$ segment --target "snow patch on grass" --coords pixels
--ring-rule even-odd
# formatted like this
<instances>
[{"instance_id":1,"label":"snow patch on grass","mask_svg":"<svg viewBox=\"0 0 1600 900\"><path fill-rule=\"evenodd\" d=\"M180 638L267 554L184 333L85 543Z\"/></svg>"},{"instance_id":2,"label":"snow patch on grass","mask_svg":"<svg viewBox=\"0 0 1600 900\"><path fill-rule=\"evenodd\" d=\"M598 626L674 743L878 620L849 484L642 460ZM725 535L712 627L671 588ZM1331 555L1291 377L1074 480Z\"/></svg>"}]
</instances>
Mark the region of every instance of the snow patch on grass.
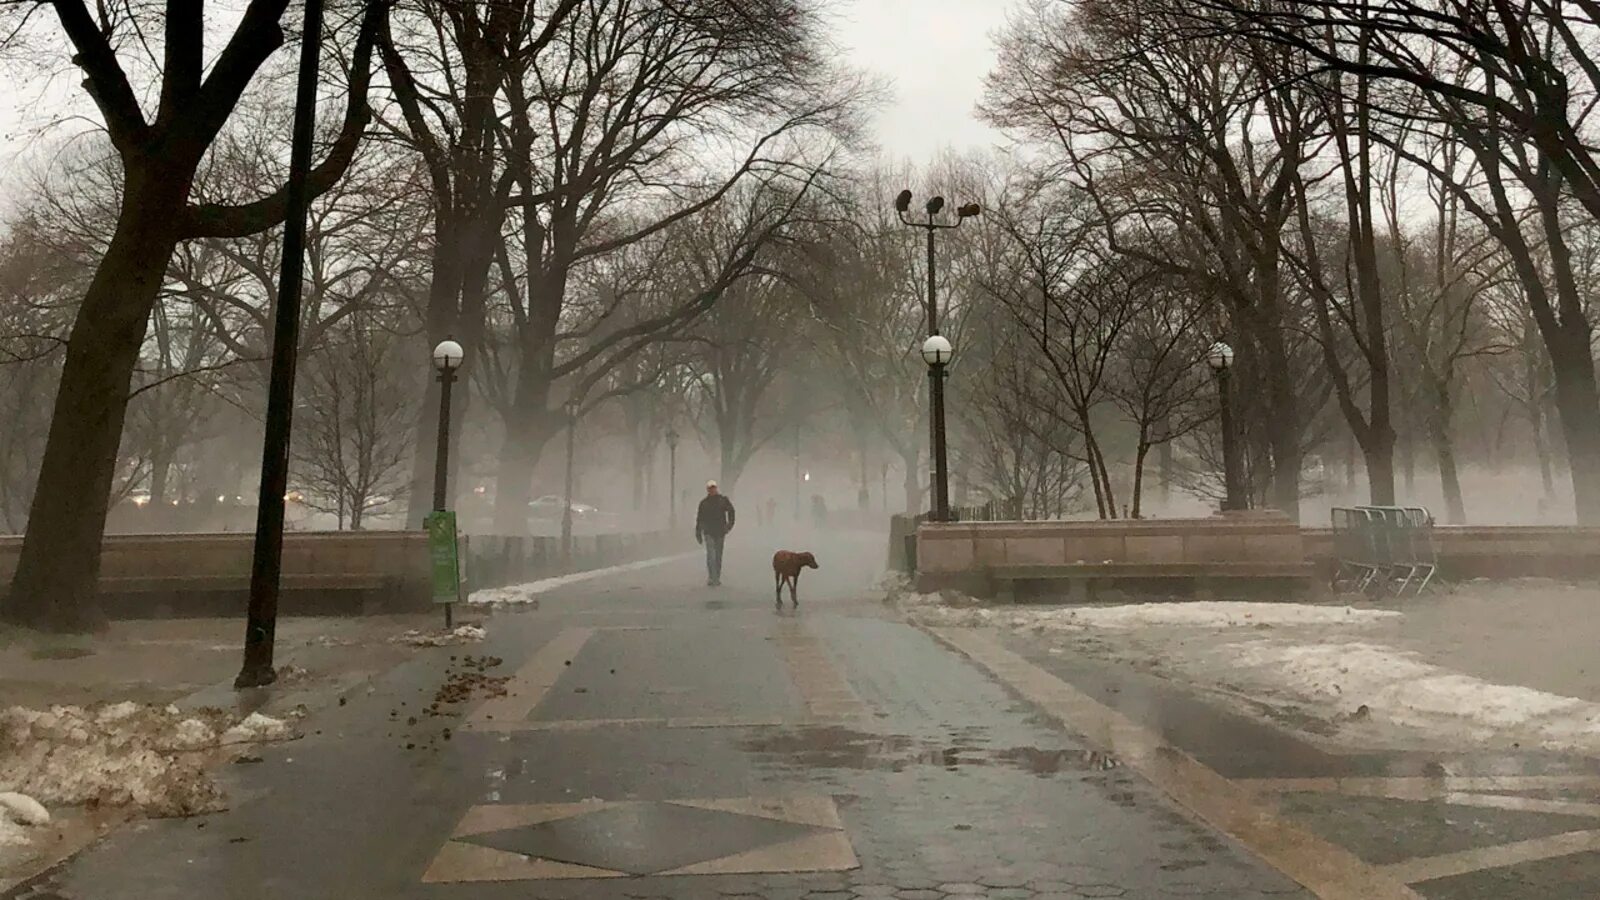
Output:
<instances>
[{"instance_id":1,"label":"snow patch on grass","mask_svg":"<svg viewBox=\"0 0 1600 900\"><path fill-rule=\"evenodd\" d=\"M391 642L417 647L438 647L480 642L486 638L486 630L479 625L463 624L450 631L428 632L412 629L392 638Z\"/></svg>"},{"instance_id":2,"label":"snow patch on grass","mask_svg":"<svg viewBox=\"0 0 1600 900\"><path fill-rule=\"evenodd\" d=\"M696 554L678 554L598 569L552 577L521 584L475 591L469 596L467 602L474 605L515 605L535 603L538 595L560 587L606 576L645 569L688 558Z\"/></svg>"},{"instance_id":3,"label":"snow patch on grass","mask_svg":"<svg viewBox=\"0 0 1600 900\"><path fill-rule=\"evenodd\" d=\"M945 627L999 627L1043 633L1053 631L1077 632L1092 629L1132 629L1162 627L1230 629L1235 628L1318 625L1360 626L1374 624L1401 616L1401 612L1314 604L1226 601L1195 601L1099 606L1030 608L1008 607L979 607L973 599L937 594L910 594L903 595L900 602L919 623Z\"/></svg>"},{"instance_id":4,"label":"snow patch on grass","mask_svg":"<svg viewBox=\"0 0 1600 900\"><path fill-rule=\"evenodd\" d=\"M1447 731L1478 739L1521 733L1551 749L1600 749L1600 704L1520 686L1497 684L1423 662L1412 654L1386 646L1357 642L1305 645L1262 640L1229 646L1231 664L1242 674L1308 703L1345 710L1366 706L1373 719L1407 727Z\"/></svg>"}]
</instances>

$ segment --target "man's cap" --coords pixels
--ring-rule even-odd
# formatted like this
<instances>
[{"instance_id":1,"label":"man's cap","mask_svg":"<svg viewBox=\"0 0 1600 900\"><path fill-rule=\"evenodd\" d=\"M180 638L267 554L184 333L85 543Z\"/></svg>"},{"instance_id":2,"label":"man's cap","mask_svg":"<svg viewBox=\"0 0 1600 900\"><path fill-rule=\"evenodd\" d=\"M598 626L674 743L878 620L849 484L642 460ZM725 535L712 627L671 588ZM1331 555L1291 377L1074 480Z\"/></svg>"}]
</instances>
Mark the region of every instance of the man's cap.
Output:
<instances>
[{"instance_id":1,"label":"man's cap","mask_svg":"<svg viewBox=\"0 0 1600 900\"><path fill-rule=\"evenodd\" d=\"M706 489L716 488L718 486L716 481L711 480L706 483Z\"/></svg>"}]
</instances>

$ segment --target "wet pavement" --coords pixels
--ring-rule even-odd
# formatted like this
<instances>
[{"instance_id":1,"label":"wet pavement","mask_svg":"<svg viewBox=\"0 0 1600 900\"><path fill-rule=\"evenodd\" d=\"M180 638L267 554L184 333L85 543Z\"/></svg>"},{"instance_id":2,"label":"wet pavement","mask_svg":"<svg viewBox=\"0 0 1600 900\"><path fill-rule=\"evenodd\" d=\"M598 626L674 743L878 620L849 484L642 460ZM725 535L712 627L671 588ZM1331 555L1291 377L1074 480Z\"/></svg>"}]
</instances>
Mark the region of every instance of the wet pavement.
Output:
<instances>
[{"instance_id":1,"label":"wet pavement","mask_svg":"<svg viewBox=\"0 0 1600 900\"><path fill-rule=\"evenodd\" d=\"M1134 720L1160 743L1180 748L1204 766L1255 795L1263 808L1339 847L1430 900L1590 900L1600 896L1600 760L1545 751L1480 752L1465 744L1457 754L1415 751L1331 752L1295 735L1292 730L1315 730L1317 723L1285 722L1285 729L1223 709L1186 688L1131 666L1065 655L1044 640L1009 634L1003 643L1023 657ZM1262 713L1267 719L1282 716L1276 708Z\"/></svg>"},{"instance_id":2,"label":"wet pavement","mask_svg":"<svg viewBox=\"0 0 1600 900\"><path fill-rule=\"evenodd\" d=\"M1587 897L1599 845L1584 845L1600 769L1558 758L1519 760L1328 754L1270 726L1209 708L1155 677L1059 655L1025 640L931 633L909 626L868 587L881 569L882 539L871 534L814 541L823 569L805 574L799 611L773 612L767 563L774 541L748 533L729 542L726 587L705 588L700 564L685 560L544 593L537 611L495 615L484 645L430 649L310 719L305 739L264 749L260 762L227 767L230 811L195 819L146 821L123 829L7 896L18 898L715 898L904 898ZM1509 864L1461 873L1484 847L1498 847Z\"/></svg>"}]
</instances>

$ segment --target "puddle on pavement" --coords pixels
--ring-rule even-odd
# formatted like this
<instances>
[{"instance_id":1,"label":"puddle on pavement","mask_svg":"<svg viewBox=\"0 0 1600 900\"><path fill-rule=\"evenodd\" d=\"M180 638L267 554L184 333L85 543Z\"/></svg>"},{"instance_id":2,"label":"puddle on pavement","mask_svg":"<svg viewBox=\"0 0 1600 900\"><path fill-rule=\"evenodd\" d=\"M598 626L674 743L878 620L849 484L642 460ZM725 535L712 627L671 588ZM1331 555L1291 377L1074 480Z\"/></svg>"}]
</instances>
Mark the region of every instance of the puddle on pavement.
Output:
<instances>
[{"instance_id":1,"label":"puddle on pavement","mask_svg":"<svg viewBox=\"0 0 1600 900\"><path fill-rule=\"evenodd\" d=\"M843 728L832 727L779 731L750 739L741 744L745 750L773 758L775 762L799 768L881 770L898 772L916 766L937 766L953 772L966 767L998 767L1018 770L1042 777L1062 772L1101 771L1120 767L1120 762L1111 754L1087 749L1045 749L1033 747L990 748L972 729L960 729L951 742L924 741L901 735L874 735Z\"/></svg>"}]
</instances>

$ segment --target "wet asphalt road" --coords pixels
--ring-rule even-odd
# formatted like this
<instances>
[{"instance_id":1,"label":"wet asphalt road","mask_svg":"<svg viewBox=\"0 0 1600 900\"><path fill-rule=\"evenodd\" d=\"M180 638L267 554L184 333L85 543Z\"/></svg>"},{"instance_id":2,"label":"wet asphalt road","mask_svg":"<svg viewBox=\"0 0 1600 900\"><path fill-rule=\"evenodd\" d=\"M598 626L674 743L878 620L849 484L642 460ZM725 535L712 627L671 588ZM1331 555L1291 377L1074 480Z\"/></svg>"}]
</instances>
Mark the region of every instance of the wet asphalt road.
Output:
<instances>
[{"instance_id":1,"label":"wet asphalt road","mask_svg":"<svg viewBox=\"0 0 1600 900\"><path fill-rule=\"evenodd\" d=\"M305 739L263 750L260 763L227 767L230 811L196 819L147 822L123 829L13 895L32 898L687 898L1016 897L1304 897L1312 895L1237 841L1186 814L1133 767L1085 742L989 672L906 623L868 587L881 569L882 539L872 534L809 538L824 567L803 577L800 609L774 612L767 560L778 538L744 532L730 539L724 587L707 588L699 561L683 561L557 589L530 612L496 614L481 646L431 649L309 720ZM1398 756L1334 757L1265 725L1212 710L1158 679L1049 654L1044 647L1013 639L1010 649L1134 720L1230 780L1433 774L1441 761ZM1540 815L1537 827L1508 810L1477 810L1466 833L1445 823L1451 812L1412 801L1403 815L1376 798L1288 790L1267 805L1375 865L1571 830L1565 816ZM1581 853L1414 885L1418 895L1430 897L1596 897ZM1520 760L1516 772L1585 772L1571 760ZM1456 775L1476 766L1504 773L1505 760L1445 760Z\"/></svg>"}]
</instances>

